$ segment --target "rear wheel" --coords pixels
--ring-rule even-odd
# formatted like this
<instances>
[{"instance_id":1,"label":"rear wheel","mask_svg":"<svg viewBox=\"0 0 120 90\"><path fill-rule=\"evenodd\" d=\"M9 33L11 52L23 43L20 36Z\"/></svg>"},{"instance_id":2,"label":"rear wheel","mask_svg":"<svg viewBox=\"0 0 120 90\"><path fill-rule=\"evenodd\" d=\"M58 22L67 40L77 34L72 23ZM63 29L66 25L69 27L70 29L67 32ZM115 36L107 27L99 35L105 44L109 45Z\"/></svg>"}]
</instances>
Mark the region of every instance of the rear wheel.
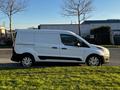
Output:
<instances>
[{"instance_id":1,"label":"rear wheel","mask_svg":"<svg viewBox=\"0 0 120 90\"><path fill-rule=\"evenodd\" d=\"M86 61L86 64L89 66L100 66L101 62L101 58L100 57L96 55L91 55L93 56L88 57Z\"/></svg>"},{"instance_id":2,"label":"rear wheel","mask_svg":"<svg viewBox=\"0 0 120 90\"><path fill-rule=\"evenodd\" d=\"M32 57L28 55L27 55L23 56L23 57L21 61L22 66L25 67L31 67L33 65L33 61L34 61Z\"/></svg>"}]
</instances>

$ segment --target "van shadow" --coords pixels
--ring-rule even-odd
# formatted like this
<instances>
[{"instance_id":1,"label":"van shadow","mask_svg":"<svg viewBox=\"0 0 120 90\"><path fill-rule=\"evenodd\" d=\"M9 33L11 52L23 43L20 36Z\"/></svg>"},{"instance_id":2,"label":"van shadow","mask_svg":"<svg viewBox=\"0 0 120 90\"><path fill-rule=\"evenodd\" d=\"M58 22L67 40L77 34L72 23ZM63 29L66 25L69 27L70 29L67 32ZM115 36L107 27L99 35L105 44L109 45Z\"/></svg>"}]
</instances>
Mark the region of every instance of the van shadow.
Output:
<instances>
[{"instance_id":1,"label":"van shadow","mask_svg":"<svg viewBox=\"0 0 120 90\"><path fill-rule=\"evenodd\" d=\"M43 68L56 67L64 67L77 66L82 66L80 64L76 63L64 63L58 62L60 63L56 62L44 62L40 63L36 63L30 68ZM22 64L18 63L0 63L0 70L14 69L24 69L24 67L20 65ZM29 69L29 68L28 67L28 69Z\"/></svg>"}]
</instances>

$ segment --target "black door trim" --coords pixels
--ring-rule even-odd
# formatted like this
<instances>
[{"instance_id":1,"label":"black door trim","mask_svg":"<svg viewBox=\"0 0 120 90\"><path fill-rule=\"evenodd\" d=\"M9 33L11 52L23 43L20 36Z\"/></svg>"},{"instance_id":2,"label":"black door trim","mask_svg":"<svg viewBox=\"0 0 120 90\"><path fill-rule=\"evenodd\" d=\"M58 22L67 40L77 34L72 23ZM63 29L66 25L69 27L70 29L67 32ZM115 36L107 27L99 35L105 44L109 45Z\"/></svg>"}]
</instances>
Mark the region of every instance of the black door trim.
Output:
<instances>
[{"instance_id":1,"label":"black door trim","mask_svg":"<svg viewBox=\"0 0 120 90\"><path fill-rule=\"evenodd\" d=\"M63 60L71 60L82 61L80 58L76 58L68 57L62 57L50 56L40 56L38 57L43 60L50 59L56 60L54 59Z\"/></svg>"}]
</instances>

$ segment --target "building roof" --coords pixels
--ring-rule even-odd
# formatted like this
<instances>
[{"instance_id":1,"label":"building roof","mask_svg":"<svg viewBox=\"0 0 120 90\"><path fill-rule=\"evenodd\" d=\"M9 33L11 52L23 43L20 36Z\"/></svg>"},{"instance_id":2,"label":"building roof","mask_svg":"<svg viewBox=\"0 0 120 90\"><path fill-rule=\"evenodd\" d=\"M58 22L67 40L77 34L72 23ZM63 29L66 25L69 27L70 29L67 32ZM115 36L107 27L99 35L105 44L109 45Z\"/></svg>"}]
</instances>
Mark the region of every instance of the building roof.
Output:
<instances>
[{"instance_id":1,"label":"building roof","mask_svg":"<svg viewBox=\"0 0 120 90\"><path fill-rule=\"evenodd\" d=\"M52 33L50 32L55 33L74 33L72 31L66 30L59 30L55 29L57 30L49 29L16 29L17 32L45 32Z\"/></svg>"},{"instance_id":2,"label":"building roof","mask_svg":"<svg viewBox=\"0 0 120 90\"><path fill-rule=\"evenodd\" d=\"M53 26L51 25L55 26L53 25L59 25L57 26L62 25L78 25L76 24L39 24L42 25L46 25L44 26L48 25Z\"/></svg>"},{"instance_id":3,"label":"building roof","mask_svg":"<svg viewBox=\"0 0 120 90\"><path fill-rule=\"evenodd\" d=\"M107 20L88 20L83 22L82 24L95 24L108 23L120 23L120 19L111 19Z\"/></svg>"}]
</instances>

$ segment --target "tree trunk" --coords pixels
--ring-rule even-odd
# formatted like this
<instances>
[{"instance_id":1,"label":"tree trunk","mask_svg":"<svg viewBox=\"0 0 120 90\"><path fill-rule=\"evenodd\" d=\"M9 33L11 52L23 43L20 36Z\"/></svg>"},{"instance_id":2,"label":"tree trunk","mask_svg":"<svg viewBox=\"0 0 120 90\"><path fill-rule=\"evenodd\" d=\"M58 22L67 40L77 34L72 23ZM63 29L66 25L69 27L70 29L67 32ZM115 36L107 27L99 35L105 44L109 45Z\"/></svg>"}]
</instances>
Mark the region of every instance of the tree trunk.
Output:
<instances>
[{"instance_id":1,"label":"tree trunk","mask_svg":"<svg viewBox=\"0 0 120 90\"><path fill-rule=\"evenodd\" d=\"M78 26L79 34L81 37L80 25L80 13L78 9Z\"/></svg>"},{"instance_id":2,"label":"tree trunk","mask_svg":"<svg viewBox=\"0 0 120 90\"><path fill-rule=\"evenodd\" d=\"M79 36L81 36L80 25L80 15L79 6L80 8L79 3L77 8L78 18L78 24Z\"/></svg>"},{"instance_id":3,"label":"tree trunk","mask_svg":"<svg viewBox=\"0 0 120 90\"><path fill-rule=\"evenodd\" d=\"M13 42L13 38L12 25L12 15L10 15L9 18L9 23L10 33L10 37Z\"/></svg>"},{"instance_id":4,"label":"tree trunk","mask_svg":"<svg viewBox=\"0 0 120 90\"><path fill-rule=\"evenodd\" d=\"M5 39L7 39L7 30L5 28Z\"/></svg>"},{"instance_id":5,"label":"tree trunk","mask_svg":"<svg viewBox=\"0 0 120 90\"><path fill-rule=\"evenodd\" d=\"M80 16L78 14L78 26L79 34L81 37L80 25Z\"/></svg>"}]
</instances>

